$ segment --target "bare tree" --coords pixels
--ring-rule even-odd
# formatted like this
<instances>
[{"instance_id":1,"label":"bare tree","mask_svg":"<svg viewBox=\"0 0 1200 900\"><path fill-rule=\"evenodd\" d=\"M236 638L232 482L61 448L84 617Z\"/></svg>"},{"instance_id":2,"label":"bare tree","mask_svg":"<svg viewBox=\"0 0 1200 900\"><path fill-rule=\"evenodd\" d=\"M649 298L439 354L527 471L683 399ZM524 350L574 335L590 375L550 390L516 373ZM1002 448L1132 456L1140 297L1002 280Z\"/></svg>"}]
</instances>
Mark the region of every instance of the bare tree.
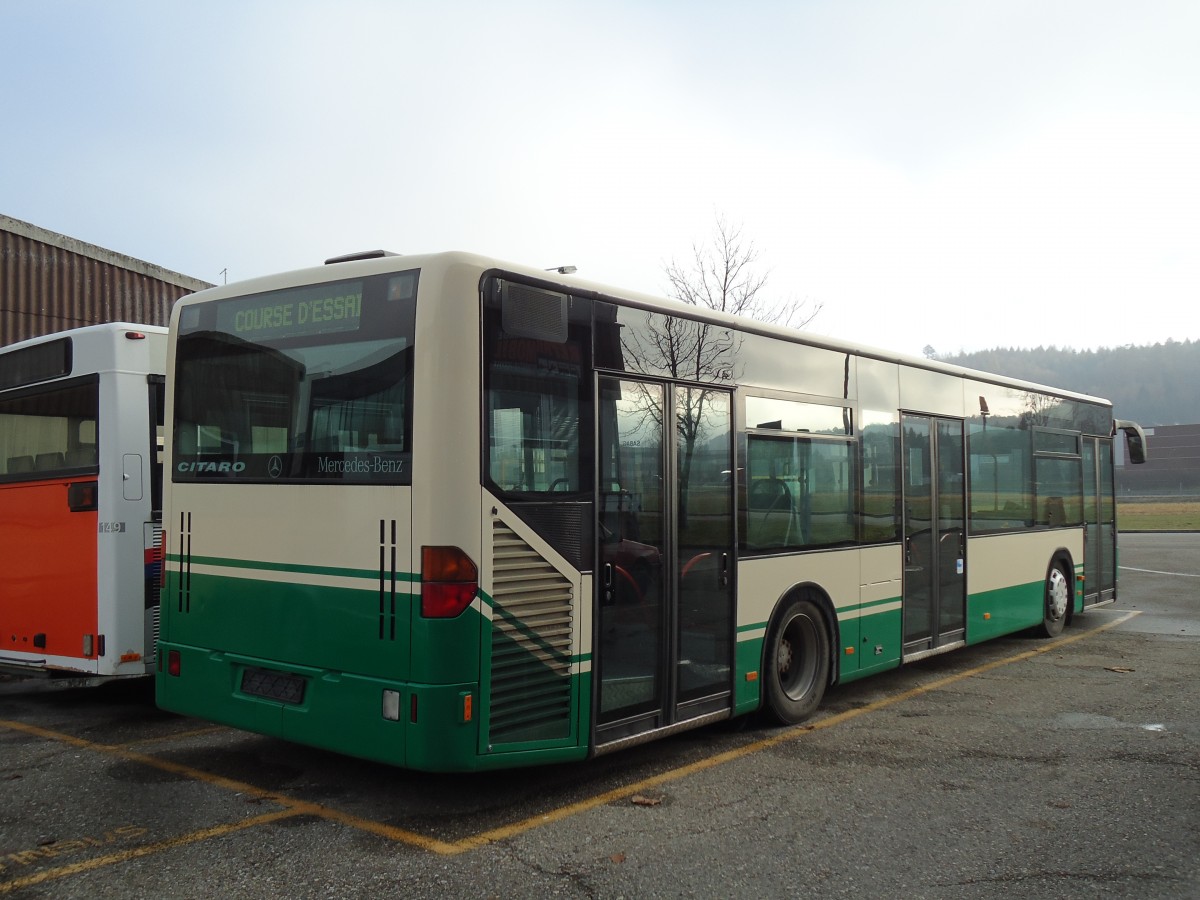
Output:
<instances>
[{"instance_id":1,"label":"bare tree","mask_svg":"<svg viewBox=\"0 0 1200 900\"><path fill-rule=\"evenodd\" d=\"M758 251L753 242L743 236L741 227L733 225L718 214L712 239L704 244L693 244L693 260L684 266L673 259L665 268L672 296L683 302L736 315L746 316L764 322L798 328L806 326L821 310L822 304L796 299L775 303L762 296L769 273L757 271Z\"/></svg>"}]
</instances>

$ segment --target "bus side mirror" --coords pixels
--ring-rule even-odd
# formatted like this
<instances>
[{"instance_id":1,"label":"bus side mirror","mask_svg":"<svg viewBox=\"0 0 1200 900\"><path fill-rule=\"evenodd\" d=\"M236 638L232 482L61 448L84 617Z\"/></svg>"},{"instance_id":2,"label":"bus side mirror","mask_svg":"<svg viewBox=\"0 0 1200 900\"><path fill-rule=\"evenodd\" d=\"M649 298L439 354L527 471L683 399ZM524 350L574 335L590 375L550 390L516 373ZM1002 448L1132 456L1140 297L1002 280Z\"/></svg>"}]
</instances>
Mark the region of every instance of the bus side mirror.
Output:
<instances>
[{"instance_id":1,"label":"bus side mirror","mask_svg":"<svg viewBox=\"0 0 1200 900\"><path fill-rule=\"evenodd\" d=\"M1123 420L1114 420L1114 436L1118 430L1125 433L1128 452L1128 459L1131 464L1142 464L1146 462L1147 456L1147 448L1145 431L1136 423Z\"/></svg>"}]
</instances>

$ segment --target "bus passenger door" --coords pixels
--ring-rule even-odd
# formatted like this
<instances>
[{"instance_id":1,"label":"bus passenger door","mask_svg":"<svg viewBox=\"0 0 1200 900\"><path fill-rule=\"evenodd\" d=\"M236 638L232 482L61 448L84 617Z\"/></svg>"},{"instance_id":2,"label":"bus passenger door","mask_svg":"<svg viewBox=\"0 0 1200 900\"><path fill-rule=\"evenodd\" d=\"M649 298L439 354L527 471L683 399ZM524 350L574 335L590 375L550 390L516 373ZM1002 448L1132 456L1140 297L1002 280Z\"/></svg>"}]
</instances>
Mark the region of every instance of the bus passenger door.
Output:
<instances>
[{"instance_id":1,"label":"bus passenger door","mask_svg":"<svg viewBox=\"0 0 1200 900\"><path fill-rule=\"evenodd\" d=\"M904 588L903 592L904 658L910 660L963 643L965 636L966 566L965 494L963 425L961 421L906 414L902 416L904 482Z\"/></svg>"},{"instance_id":2,"label":"bus passenger door","mask_svg":"<svg viewBox=\"0 0 1200 900\"><path fill-rule=\"evenodd\" d=\"M730 708L732 695L734 514L730 393L721 390L601 377L598 391L599 503L595 655L597 744L611 744Z\"/></svg>"},{"instance_id":3,"label":"bus passenger door","mask_svg":"<svg viewBox=\"0 0 1200 900\"><path fill-rule=\"evenodd\" d=\"M1112 458L1113 444L1112 439L1083 437L1084 514L1085 522L1084 555L1084 607L1113 601L1115 595L1116 569L1116 537Z\"/></svg>"}]
</instances>

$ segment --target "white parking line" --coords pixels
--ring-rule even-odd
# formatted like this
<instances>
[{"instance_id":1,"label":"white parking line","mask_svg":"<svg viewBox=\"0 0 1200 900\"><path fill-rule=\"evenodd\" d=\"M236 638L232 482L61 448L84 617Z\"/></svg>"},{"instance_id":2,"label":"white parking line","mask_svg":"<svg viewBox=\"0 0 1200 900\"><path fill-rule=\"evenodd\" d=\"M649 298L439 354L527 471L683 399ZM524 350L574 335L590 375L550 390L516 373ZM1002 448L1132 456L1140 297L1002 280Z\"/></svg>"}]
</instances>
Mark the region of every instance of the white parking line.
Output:
<instances>
[{"instance_id":1,"label":"white parking line","mask_svg":"<svg viewBox=\"0 0 1200 900\"><path fill-rule=\"evenodd\" d=\"M1176 577L1185 577L1200 578L1200 574L1171 572L1138 568L1125 566L1120 566L1119 569L1126 571L1164 575Z\"/></svg>"}]
</instances>

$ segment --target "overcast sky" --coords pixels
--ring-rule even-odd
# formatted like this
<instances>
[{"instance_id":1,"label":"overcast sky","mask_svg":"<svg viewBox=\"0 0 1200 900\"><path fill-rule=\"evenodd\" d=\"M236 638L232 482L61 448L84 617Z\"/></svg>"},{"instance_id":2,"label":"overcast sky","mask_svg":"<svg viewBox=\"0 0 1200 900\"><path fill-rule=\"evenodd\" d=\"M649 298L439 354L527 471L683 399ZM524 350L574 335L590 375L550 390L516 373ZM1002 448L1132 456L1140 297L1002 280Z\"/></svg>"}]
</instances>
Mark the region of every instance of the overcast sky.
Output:
<instances>
[{"instance_id":1,"label":"overcast sky","mask_svg":"<svg viewBox=\"0 0 1200 900\"><path fill-rule=\"evenodd\" d=\"M779 3L647 2L254 2L76 2L0 2L0 122L0 212L209 281L233 280L315 264L334 254L379 247L406 253L462 248L532 265L576 264L582 277L663 294L665 264L711 236L716 215L723 216L757 244L770 296L824 304L811 330L909 353L1055 344L1080 348L1200 338L1200 3L1096 0L793 0Z\"/></svg>"}]
</instances>

